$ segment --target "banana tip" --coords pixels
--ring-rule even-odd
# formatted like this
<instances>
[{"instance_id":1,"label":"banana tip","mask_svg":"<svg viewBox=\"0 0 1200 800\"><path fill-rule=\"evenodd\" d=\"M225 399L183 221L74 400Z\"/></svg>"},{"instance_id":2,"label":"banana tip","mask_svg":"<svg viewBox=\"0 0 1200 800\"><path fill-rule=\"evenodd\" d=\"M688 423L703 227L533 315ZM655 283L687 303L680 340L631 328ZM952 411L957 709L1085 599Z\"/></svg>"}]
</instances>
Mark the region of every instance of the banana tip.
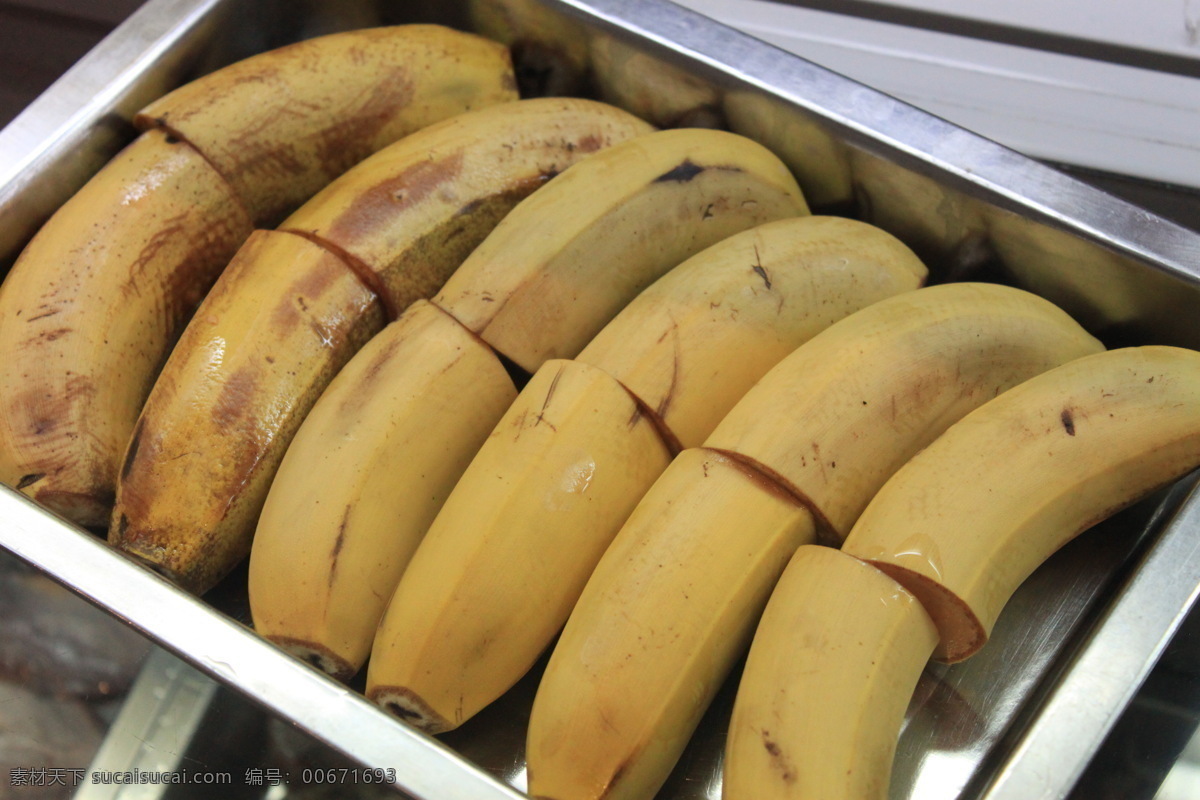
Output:
<instances>
[{"instance_id":1,"label":"banana tip","mask_svg":"<svg viewBox=\"0 0 1200 800\"><path fill-rule=\"evenodd\" d=\"M439 714L420 697L407 687L393 686L378 686L370 689L367 694L368 698L389 713L418 729L430 734L436 734L448 731L458 726Z\"/></svg>"},{"instance_id":2,"label":"banana tip","mask_svg":"<svg viewBox=\"0 0 1200 800\"><path fill-rule=\"evenodd\" d=\"M267 635L267 639L294 657L314 667L341 682L348 682L358 671L358 666L341 657L326 646L314 642L287 637Z\"/></svg>"}]
</instances>

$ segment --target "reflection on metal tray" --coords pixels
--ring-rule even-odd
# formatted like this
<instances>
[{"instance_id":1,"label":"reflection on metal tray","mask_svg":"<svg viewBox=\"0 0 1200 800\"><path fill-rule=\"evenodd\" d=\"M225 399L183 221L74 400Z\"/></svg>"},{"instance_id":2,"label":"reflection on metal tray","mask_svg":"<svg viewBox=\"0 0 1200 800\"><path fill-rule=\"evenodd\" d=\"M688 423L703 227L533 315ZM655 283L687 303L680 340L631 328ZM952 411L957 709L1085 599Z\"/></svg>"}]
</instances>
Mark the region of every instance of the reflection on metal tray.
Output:
<instances>
[{"instance_id":1,"label":"reflection on metal tray","mask_svg":"<svg viewBox=\"0 0 1200 800\"><path fill-rule=\"evenodd\" d=\"M1154 342L1200 346L1200 330L1192 321L1200 300L1200 237L911 107L667 3L650 0L561 0L546 7L570 16L575 48L655 79L650 93L677 99L676 105L639 109L660 124L722 124L772 146L792 167L816 210L866 218L902 238L929 263L937 280L985 279L1020 284L1058 302L1109 343ZM1200 565L1182 542L1196 530L1200 504L1181 486L1121 515L1063 550L1032 577L1009 605L987 650L965 664L928 669L909 713L897 758L892 798L1063 798L1191 603ZM202 603L114 553L92 535L65 524L12 491L0 487L0 544L50 574L230 688L366 766L395 770L397 785L414 797L440 800L518 798L524 786L523 735L537 672L459 731L434 741L389 718L354 692L287 656L245 628L244 589L234 579ZM310 2L298 18L293 6L266 0L238 5L239 25L220 25L232 0L152 0L0 135L7 172L0 173L0 263L12 257L40 221L132 133L125 120L145 99L203 70L268 45L363 22L446 21L464 25L463 6L363 2L332 7ZM660 796L675 800L719 797L723 733L732 700L732 682L723 690ZM526 88L574 88L637 108L639 93L624 94L599 66L592 74L548 73L530 54L546 55L518 40L514 47ZM1132 613L1144 615L1129 637Z\"/></svg>"}]
</instances>

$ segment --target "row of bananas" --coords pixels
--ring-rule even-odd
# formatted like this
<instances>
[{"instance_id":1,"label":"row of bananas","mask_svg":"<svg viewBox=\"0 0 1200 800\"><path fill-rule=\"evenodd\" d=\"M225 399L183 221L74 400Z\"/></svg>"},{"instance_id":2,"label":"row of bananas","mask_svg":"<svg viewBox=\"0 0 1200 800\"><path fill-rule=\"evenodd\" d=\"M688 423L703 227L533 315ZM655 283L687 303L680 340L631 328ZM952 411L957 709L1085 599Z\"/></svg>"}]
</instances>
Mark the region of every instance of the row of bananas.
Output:
<instances>
[{"instance_id":1,"label":"row of bananas","mask_svg":"<svg viewBox=\"0 0 1200 800\"><path fill-rule=\"evenodd\" d=\"M205 593L248 555L251 612L258 633L341 680L367 667L367 696L398 717L433 734L458 727L509 689L552 647L530 718L526 756L530 795L553 800L651 798L659 790L716 691L749 650L730 729L723 791L730 800L779 797L884 798L903 710L928 659L959 661L980 649L1009 595L1044 558L1083 529L1200 464L1200 353L1161 346L1109 351L1057 306L1021 290L976 282L926 287L926 266L891 234L853 220L812 215L788 164L749 138L710 129L663 130L607 103L566 98L518 100L506 49L481 39L429 25L328 36L242 62L174 92L137 117L145 132L47 223L1 288L0 479L82 525L109 526L110 543L194 593ZM593 49L593 68L622 54Z\"/></svg>"}]
</instances>

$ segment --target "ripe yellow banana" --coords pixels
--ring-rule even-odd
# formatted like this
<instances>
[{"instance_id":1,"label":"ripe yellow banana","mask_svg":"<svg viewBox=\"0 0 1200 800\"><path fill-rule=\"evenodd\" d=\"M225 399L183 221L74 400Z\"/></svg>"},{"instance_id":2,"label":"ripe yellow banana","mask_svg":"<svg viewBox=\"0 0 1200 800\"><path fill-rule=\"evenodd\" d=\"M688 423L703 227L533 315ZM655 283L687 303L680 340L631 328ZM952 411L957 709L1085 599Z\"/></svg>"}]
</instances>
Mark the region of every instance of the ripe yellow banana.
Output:
<instances>
[{"instance_id":1,"label":"ripe yellow banana","mask_svg":"<svg viewBox=\"0 0 1200 800\"><path fill-rule=\"evenodd\" d=\"M431 303L420 300L373 339L341 371L318 400L286 452L267 498L253 540L249 565L249 601L256 631L342 680L350 678L366 660L379 617L420 539L469 462L517 394L509 375L491 350Z\"/></svg>"},{"instance_id":2,"label":"ripe yellow banana","mask_svg":"<svg viewBox=\"0 0 1200 800\"><path fill-rule=\"evenodd\" d=\"M784 362L746 394L706 440L705 446L734 452L768 472L822 516L822 536L835 544L844 539L858 515L889 476L958 418L1013 385L1064 362L1103 350L1102 344L1051 303L1022 290L989 284L959 283L929 287L887 300L834 326ZM829 353L863 340L881 343L857 355L854 369ZM803 420L804 436L780 435L778 428L761 420Z\"/></svg>"},{"instance_id":3,"label":"ripe yellow banana","mask_svg":"<svg viewBox=\"0 0 1200 800\"><path fill-rule=\"evenodd\" d=\"M554 800L648 798L661 786L716 690L749 640L773 584L797 545L814 542L822 524L839 530L899 465L962 415L1014 384L1061 363L1100 350L1101 345L1058 309L1028 293L999 286L959 284L920 289L875 303L818 333L764 376L719 424L700 452L720 454L757 480L726 483L704 479L704 469L685 466L682 453L641 501L595 569L560 637L538 690L529 727L527 754L530 795ZM789 498L797 517L782 540L773 517L760 526L758 509L765 495ZM719 502L722 517L706 511Z\"/></svg>"},{"instance_id":4,"label":"ripe yellow banana","mask_svg":"<svg viewBox=\"0 0 1200 800\"><path fill-rule=\"evenodd\" d=\"M464 110L516 99L513 77L505 49L484 39L432 26L402 26L383 30L333 35L264 54L208 75L148 106L136 120L147 131L56 213L20 257L0 292L0 386L0 479L80 524L103 527L110 517L120 459L148 391L190 316L254 225L286 213L343 168L403 134Z\"/></svg>"},{"instance_id":5,"label":"ripe yellow banana","mask_svg":"<svg viewBox=\"0 0 1200 800\"><path fill-rule=\"evenodd\" d=\"M570 98L519 101L451 118L412 138L385 149L326 188L281 224L279 228L308 236L342 255L398 314L415 298L432 296L513 207L556 174L582 158L617 143L652 132L652 126L610 105Z\"/></svg>"},{"instance_id":6,"label":"ripe yellow banana","mask_svg":"<svg viewBox=\"0 0 1200 800\"><path fill-rule=\"evenodd\" d=\"M111 511L119 459L156 373L187 318L253 227L247 214L224 180L190 147L159 132L149 132L121 152L52 217L18 259L0 290L0 410L0 482L13 486L50 509L82 525L105 526Z\"/></svg>"},{"instance_id":7,"label":"ripe yellow banana","mask_svg":"<svg viewBox=\"0 0 1200 800\"><path fill-rule=\"evenodd\" d=\"M179 88L145 107L133 120L142 129L160 127L196 147L231 184L259 226L271 226L329 182L372 153L429 124L466 111L518 99L508 49L483 38L436 25L408 25L343 32L304 41L248 58Z\"/></svg>"},{"instance_id":8,"label":"ripe yellow banana","mask_svg":"<svg viewBox=\"0 0 1200 800\"><path fill-rule=\"evenodd\" d=\"M899 729L922 671L939 639L937 629L917 599L883 572L828 546L802 546L795 552L769 599L753 640L740 682L726 741L722 794L724 800L784 800L788 798L819 798L823 800L886 800Z\"/></svg>"},{"instance_id":9,"label":"ripe yellow banana","mask_svg":"<svg viewBox=\"0 0 1200 800\"><path fill-rule=\"evenodd\" d=\"M843 218L805 216L771 222L725 239L672 271L643 292L582 350L576 359L601 368L620 381L656 418L678 449L699 446L746 391L774 365L814 335L840 319L875 302L922 286L928 271L906 246L879 228Z\"/></svg>"},{"instance_id":10,"label":"ripe yellow banana","mask_svg":"<svg viewBox=\"0 0 1200 800\"><path fill-rule=\"evenodd\" d=\"M665 779L731 665L749 645L754 623L781 570L797 547L815 540L813 518L797 500L740 461L715 451L698 448L682 451L645 495L597 565L555 647L532 708L526 752L529 795L548 800L652 798Z\"/></svg>"},{"instance_id":11,"label":"ripe yellow banana","mask_svg":"<svg viewBox=\"0 0 1200 800\"><path fill-rule=\"evenodd\" d=\"M455 728L513 685L529 668L553 637L609 540L608 529L620 524L640 495L665 468L671 457L650 420L641 414L634 399L604 372L577 362L550 360L540 369L496 427L451 494L398 585L379 626L368 670L367 696L391 712L432 733ZM558 536L536 535L546 523L556 525ZM511 459L529 452L537 458L518 464Z\"/></svg>"},{"instance_id":12,"label":"ripe yellow banana","mask_svg":"<svg viewBox=\"0 0 1200 800\"><path fill-rule=\"evenodd\" d=\"M806 214L808 209L795 180L775 155L749 139L725 132L702 130L660 131L625 142L581 162L520 204L447 282L434 301L512 361L532 374L545 359L573 357L633 297L665 272L702 249L737 232L779 218Z\"/></svg>"},{"instance_id":13,"label":"ripe yellow banana","mask_svg":"<svg viewBox=\"0 0 1200 800\"><path fill-rule=\"evenodd\" d=\"M648 131L648 125L615 108L591 101L554 99L507 103L472 112L421 130L359 164L310 203L334 208L327 216L352 229L354 203L343 209L340 182L395 201L363 200L357 244L370 251L375 241L389 242L393 250L378 249L381 264L417 264L411 254L425 255L420 276L410 281L392 272L374 273L351 254L317 233L272 232L270 239L303 256L300 261L273 263L275 256L260 248L238 253L239 268L219 280L183 336L147 402L121 472L110 542L155 566L191 591L204 592L246 554L269 483L293 433L335 371L385 322L375 305L405 309L434 278L453 272L471 237L483 238L501 197L513 204L545 179L600 146ZM329 287L350 280L362 295L353 310L326 303ZM450 171L451 178L430 183L428 175L450 164L490 165L487 170ZM432 248L430 239L456 232L456 244ZM299 317L304 324L282 326L274 316ZM301 218L322 217L322 210L304 209ZM242 437L229 435L244 424ZM528 158L509 154L528 149Z\"/></svg>"},{"instance_id":14,"label":"ripe yellow banana","mask_svg":"<svg viewBox=\"0 0 1200 800\"><path fill-rule=\"evenodd\" d=\"M655 429L671 443L697 444L745 390L789 351L837 319L882 298L919 287L926 271L914 255L884 232L853 221L830 218L794 217L761 225L714 244L666 274L619 313L573 362L553 361L542 366L454 490L401 581L376 638L368 681L368 695L426 730L443 731L468 719L523 676L562 626L597 560L639 499L667 465L668 451Z\"/></svg>"},{"instance_id":15,"label":"ripe yellow banana","mask_svg":"<svg viewBox=\"0 0 1200 800\"><path fill-rule=\"evenodd\" d=\"M1110 351L1068 363L1008 391L958 422L889 480L858 521L844 545L845 552L870 561L912 591L926 607L942 634L936 657L947 662L963 660L983 646L1004 604L1026 577L1051 554L1082 531L1200 465L1200 353L1178 348L1148 346Z\"/></svg>"}]
</instances>

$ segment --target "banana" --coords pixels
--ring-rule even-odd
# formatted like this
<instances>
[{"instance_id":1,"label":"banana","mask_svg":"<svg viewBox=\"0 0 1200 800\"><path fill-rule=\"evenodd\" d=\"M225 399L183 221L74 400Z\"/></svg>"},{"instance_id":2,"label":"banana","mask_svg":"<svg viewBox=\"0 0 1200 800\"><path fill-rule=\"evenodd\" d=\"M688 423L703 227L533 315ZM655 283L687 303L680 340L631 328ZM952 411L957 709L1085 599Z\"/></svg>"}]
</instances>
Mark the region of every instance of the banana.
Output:
<instances>
[{"instance_id":1,"label":"banana","mask_svg":"<svg viewBox=\"0 0 1200 800\"><path fill-rule=\"evenodd\" d=\"M837 217L798 217L768 223L731 237L700 253L646 289L582 350L576 359L607 371L633 393L654 417L678 450L700 445L725 415L757 380L798 346L838 320L877 301L921 286L927 275L925 267L903 244L879 228Z\"/></svg>"},{"instance_id":2,"label":"banana","mask_svg":"<svg viewBox=\"0 0 1200 800\"><path fill-rule=\"evenodd\" d=\"M139 559L188 590L199 593L214 585L245 553L249 542L234 534L257 516L262 496L282 455L284 441L327 382L386 323L381 303L336 256L301 237L277 231L256 231L233 259L187 328L159 377L136 424L122 468L109 539L118 549Z\"/></svg>"},{"instance_id":3,"label":"banana","mask_svg":"<svg viewBox=\"0 0 1200 800\"><path fill-rule=\"evenodd\" d=\"M432 304L420 299L352 358L317 401L286 452L267 498L254 536L249 563L249 599L255 630L284 648L345 681L365 662L378 619L411 555L446 496L517 393L510 377L493 352Z\"/></svg>"},{"instance_id":4,"label":"banana","mask_svg":"<svg viewBox=\"0 0 1200 800\"><path fill-rule=\"evenodd\" d=\"M518 202L573 163L611 145L652 132L650 125L612 106L586 100L546 98L511 103L448 119L421 136L380 151L359 169L352 169L281 223L280 229L307 236L342 255L391 307L395 315L417 297L430 297Z\"/></svg>"},{"instance_id":5,"label":"banana","mask_svg":"<svg viewBox=\"0 0 1200 800\"><path fill-rule=\"evenodd\" d=\"M876 300L919 287L926 271L911 253L886 233L857 222L831 218L794 217L765 224L725 239L687 260L640 294L572 362L550 361L538 371L452 493L402 579L376 636L367 687L369 696L425 730L439 732L464 722L519 680L560 630L594 565L637 502L664 468L678 441L697 444L738 397L782 357L830 323Z\"/></svg>"},{"instance_id":6,"label":"banana","mask_svg":"<svg viewBox=\"0 0 1200 800\"><path fill-rule=\"evenodd\" d=\"M771 595L754 637L738 687L725 750L722 796L726 800L783 800L787 798L819 798L823 800L886 800L899 730L920 676L938 641L937 628L914 596L882 572L833 548L805 545L796 551Z\"/></svg>"},{"instance_id":7,"label":"banana","mask_svg":"<svg viewBox=\"0 0 1200 800\"><path fill-rule=\"evenodd\" d=\"M983 646L1006 600L1038 565L1082 531L1200 465L1200 352L1172 347L1145 346L1111 351L1070 362L1009 390L958 422L890 479L862 515L844 545L845 552L871 562L920 598L942 635L935 657L950 663L966 658Z\"/></svg>"},{"instance_id":8,"label":"banana","mask_svg":"<svg viewBox=\"0 0 1200 800\"><path fill-rule=\"evenodd\" d=\"M537 691L530 718L526 752L529 793L532 798L653 798L731 665L749 645L752 626L781 570L797 547L815 540L813 516L794 498L742 462L715 451L697 448L681 452L644 496L597 565L559 639Z\"/></svg>"},{"instance_id":9,"label":"banana","mask_svg":"<svg viewBox=\"0 0 1200 800\"><path fill-rule=\"evenodd\" d=\"M433 300L509 359L532 374L545 359L573 357L636 294L679 262L725 237L774 219L807 214L808 208L794 179L775 155L749 139L724 132L704 130L674 130L639 137L587 159L520 204L455 273Z\"/></svg>"},{"instance_id":10,"label":"banana","mask_svg":"<svg viewBox=\"0 0 1200 800\"><path fill-rule=\"evenodd\" d=\"M318 207L297 212L302 221L329 217L335 224L302 234L283 230L265 236L287 252L278 256L265 247L244 249L216 285L185 332L145 405L122 468L109 538L116 547L145 561L193 592L204 592L247 553L267 488L292 434L335 372L372 335L382 329L388 310L405 308L423 291L455 269L461 256L483 237L503 202L511 204L565 166L614 140L642 134L649 126L624 112L592 101L554 99L506 103L462 115L416 132L358 165L310 202ZM352 242L361 253L371 252L376 241L390 244L378 250L382 264L420 264L420 274L409 279L386 270L378 273L321 234L333 237L337 224L359 232ZM330 286L358 286L353 308L331 303ZM371 197L343 207L342 181ZM441 247L430 246L448 236L456 240ZM283 325L277 320L302 320L302 324Z\"/></svg>"},{"instance_id":11,"label":"banana","mask_svg":"<svg viewBox=\"0 0 1200 800\"><path fill-rule=\"evenodd\" d=\"M846 524L896 468L958 418L1010 386L1060 363L1101 350L1101 345L1060 310L1030 294L1001 286L958 284L919 289L878 302L830 326L780 362L746 393L687 464L682 453L638 504L591 576L552 654L534 703L526 745L530 795L545 798L649 798L662 785L711 699L747 644L772 587L794 549ZM758 510L767 497L788 499L795 515L784 537L776 519ZM755 479L737 482L712 480L716 468L704 460L718 457Z\"/></svg>"},{"instance_id":12,"label":"banana","mask_svg":"<svg viewBox=\"0 0 1200 800\"><path fill-rule=\"evenodd\" d=\"M604 372L577 362L552 359L536 373L474 459L442 509L389 602L373 645L367 683L367 697L391 712L429 732L441 732L458 726L513 685L529 668L556 633L610 537L606 533L626 517L639 496L667 466L671 456L649 419L641 414L634 399ZM545 523L557 527L555 541L536 534ZM513 455L536 454L534 461L513 463Z\"/></svg>"},{"instance_id":13,"label":"banana","mask_svg":"<svg viewBox=\"0 0 1200 800\"><path fill-rule=\"evenodd\" d=\"M845 800L886 799L892 762L903 716L923 666L933 654L950 662L964 659L982 646L1008 597L1043 560L1082 531L1200 464L1200 352L1154 346L1118 350L1082 357L1027 380L963 417L889 479L859 518L841 550L800 547L775 588L756 633L739 686L726 749L723 796L729 800L811 797Z\"/></svg>"},{"instance_id":14,"label":"banana","mask_svg":"<svg viewBox=\"0 0 1200 800\"><path fill-rule=\"evenodd\" d=\"M640 48L608 34L597 32L591 35L589 42L589 57L593 78L601 99L625 109L663 128L723 128L725 122L721 112L721 98L719 90L711 83L677 66L647 53Z\"/></svg>"},{"instance_id":15,"label":"banana","mask_svg":"<svg viewBox=\"0 0 1200 800\"><path fill-rule=\"evenodd\" d=\"M144 109L135 120L146 131L53 216L19 258L0 291L0 386L0 480L79 524L104 527L110 518L120 459L150 388L192 313L253 228L290 210L343 168L407 132L465 110L516 99L514 80L506 49L481 38L432 26L402 26L383 30L334 35L283 48L222 69L177 90Z\"/></svg>"},{"instance_id":16,"label":"banana","mask_svg":"<svg viewBox=\"0 0 1200 800\"><path fill-rule=\"evenodd\" d=\"M584 90L589 68L588 33L586 28L560 11L535 0L467 0L467 12L472 30L506 45L512 54L514 69L522 97L558 96L577 94Z\"/></svg>"},{"instance_id":17,"label":"banana","mask_svg":"<svg viewBox=\"0 0 1200 800\"><path fill-rule=\"evenodd\" d=\"M1103 350L1103 346L1056 306L1026 291L990 284L959 283L929 287L889 299L836 325L784 362L744 396L707 439L705 446L737 453L773 476L820 515L822 537L831 543L841 543L866 504L886 479L955 420L1013 385L1064 362ZM854 369L830 354L860 341L880 342L856 357ZM781 436L777 428L760 420L804 419L803 436Z\"/></svg>"},{"instance_id":18,"label":"banana","mask_svg":"<svg viewBox=\"0 0 1200 800\"><path fill-rule=\"evenodd\" d=\"M420 128L463 112L518 99L508 49L487 39L436 25L405 25L344 32L299 42L245 59L175 90L142 109L133 120L140 129L161 128L195 146L230 183L259 226L271 226L357 162Z\"/></svg>"},{"instance_id":19,"label":"banana","mask_svg":"<svg viewBox=\"0 0 1200 800\"><path fill-rule=\"evenodd\" d=\"M21 254L0 290L0 387L0 482L17 488L47 508L79 524L103 527L111 512L119 459L156 373L187 318L252 229L251 220L224 180L192 148L157 131L143 135L119 154L55 214Z\"/></svg>"}]
</instances>

